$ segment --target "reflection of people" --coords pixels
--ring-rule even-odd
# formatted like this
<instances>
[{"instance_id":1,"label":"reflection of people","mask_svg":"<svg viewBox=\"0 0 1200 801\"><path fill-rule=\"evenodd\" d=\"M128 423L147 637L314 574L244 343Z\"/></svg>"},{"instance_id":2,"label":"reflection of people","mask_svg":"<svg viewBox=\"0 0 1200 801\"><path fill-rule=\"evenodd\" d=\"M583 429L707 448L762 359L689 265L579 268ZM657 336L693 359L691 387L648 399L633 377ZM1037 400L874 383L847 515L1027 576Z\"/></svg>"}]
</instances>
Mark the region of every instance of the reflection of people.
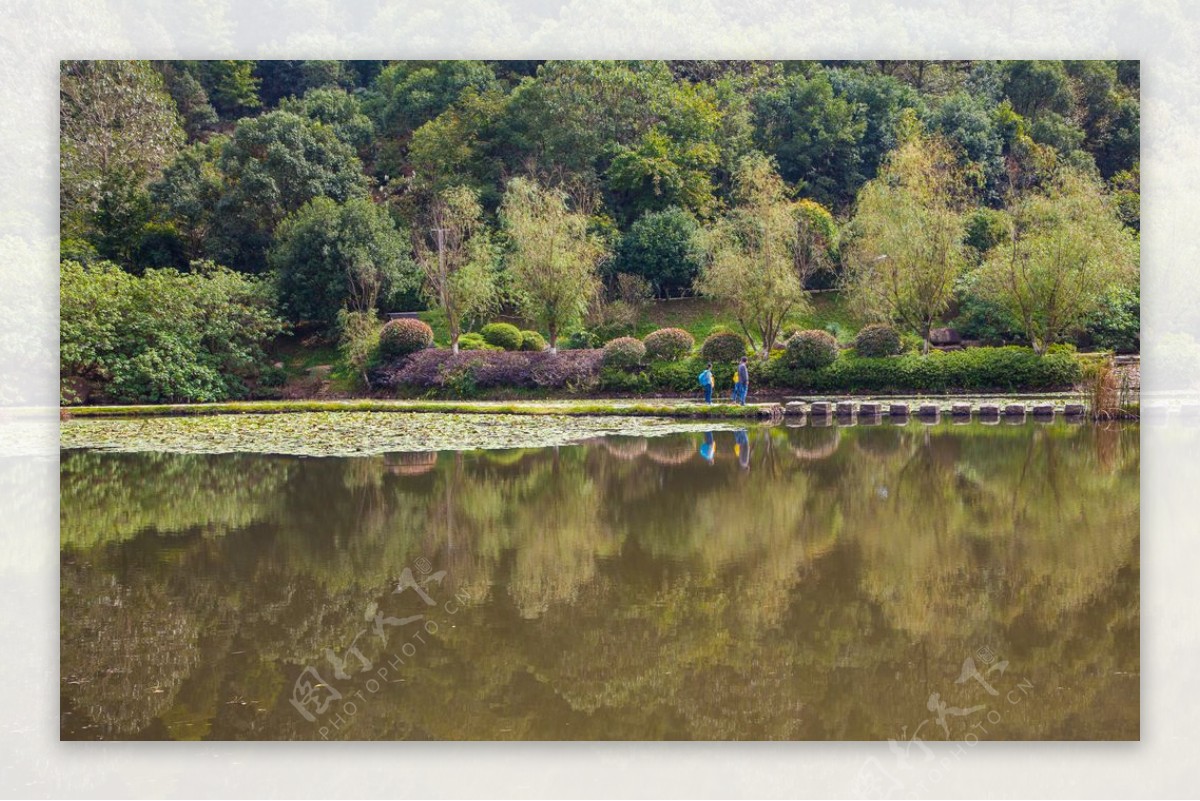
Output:
<instances>
[{"instance_id":1,"label":"reflection of people","mask_svg":"<svg viewBox=\"0 0 1200 801\"><path fill-rule=\"evenodd\" d=\"M699 452L702 458L706 460L709 464L713 464L715 457L715 438L711 431L704 432L704 439L699 448ZM708 391L711 393L711 384Z\"/></svg>"},{"instance_id":2,"label":"reflection of people","mask_svg":"<svg viewBox=\"0 0 1200 801\"><path fill-rule=\"evenodd\" d=\"M747 358L743 355L737 367L735 388L734 389L734 401L742 405L746 405L749 377L748 373Z\"/></svg>"},{"instance_id":3,"label":"reflection of people","mask_svg":"<svg viewBox=\"0 0 1200 801\"><path fill-rule=\"evenodd\" d=\"M749 469L750 448L747 431L743 428L735 431L734 437L735 441L734 451L742 468Z\"/></svg>"},{"instance_id":4,"label":"reflection of people","mask_svg":"<svg viewBox=\"0 0 1200 801\"><path fill-rule=\"evenodd\" d=\"M699 375L699 382L703 389L706 403L711 405L714 386L714 377L712 371L712 364L710 361L704 371Z\"/></svg>"}]
</instances>

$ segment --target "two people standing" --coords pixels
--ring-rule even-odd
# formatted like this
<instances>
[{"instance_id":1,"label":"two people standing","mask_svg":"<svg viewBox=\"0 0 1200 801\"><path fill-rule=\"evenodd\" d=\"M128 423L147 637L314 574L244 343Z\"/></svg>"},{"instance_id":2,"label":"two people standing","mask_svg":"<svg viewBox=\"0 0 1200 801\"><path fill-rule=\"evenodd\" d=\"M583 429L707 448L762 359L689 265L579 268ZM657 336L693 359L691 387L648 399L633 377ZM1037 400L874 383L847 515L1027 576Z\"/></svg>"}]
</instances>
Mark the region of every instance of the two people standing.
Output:
<instances>
[{"instance_id":1,"label":"two people standing","mask_svg":"<svg viewBox=\"0 0 1200 801\"><path fill-rule=\"evenodd\" d=\"M747 358L743 356L737 366L734 376L734 382L731 399L735 403L746 405L749 381ZM705 403L711 404L715 382L712 370L711 361L697 379L705 394Z\"/></svg>"}]
</instances>

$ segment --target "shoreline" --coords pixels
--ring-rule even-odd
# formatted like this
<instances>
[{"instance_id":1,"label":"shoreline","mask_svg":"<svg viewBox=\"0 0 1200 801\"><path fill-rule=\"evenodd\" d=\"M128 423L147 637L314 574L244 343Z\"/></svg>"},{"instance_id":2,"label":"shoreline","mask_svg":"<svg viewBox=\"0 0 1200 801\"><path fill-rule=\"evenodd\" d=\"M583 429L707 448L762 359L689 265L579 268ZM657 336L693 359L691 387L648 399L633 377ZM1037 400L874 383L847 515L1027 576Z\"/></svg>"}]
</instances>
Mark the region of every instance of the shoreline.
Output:
<instances>
[{"instance_id":1,"label":"shoreline","mask_svg":"<svg viewBox=\"0 0 1200 801\"><path fill-rule=\"evenodd\" d=\"M612 416L729 420L769 420L800 415L845 417L850 415L921 416L984 417L1004 411L1004 416L1087 416L1082 402L1065 394L1026 394L994 395L855 398L853 402L842 400L837 396L814 396L805 402L768 400L743 406L726 403L703 404L688 400L660 398L648 400L616 399L495 401L403 400L365 399L244 401L203 404L150 404L61 407L60 419L105 419L320 412L365 412L544 416L551 415L585 417ZM1140 410L1136 404L1117 415L1116 419L1139 420Z\"/></svg>"}]
</instances>

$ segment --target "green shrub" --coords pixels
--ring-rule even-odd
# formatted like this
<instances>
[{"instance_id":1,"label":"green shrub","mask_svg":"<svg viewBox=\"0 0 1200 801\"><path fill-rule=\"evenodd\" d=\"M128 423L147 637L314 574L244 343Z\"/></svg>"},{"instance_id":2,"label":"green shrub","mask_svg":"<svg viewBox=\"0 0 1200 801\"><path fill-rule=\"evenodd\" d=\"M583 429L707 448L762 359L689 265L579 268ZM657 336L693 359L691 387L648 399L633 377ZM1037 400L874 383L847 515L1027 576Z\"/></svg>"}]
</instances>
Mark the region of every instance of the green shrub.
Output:
<instances>
[{"instance_id":1,"label":"green shrub","mask_svg":"<svg viewBox=\"0 0 1200 801\"><path fill-rule=\"evenodd\" d=\"M379 337L379 352L381 357L387 359L401 357L429 347L433 342L433 332L429 325L417 319L399 319L390 321L382 327Z\"/></svg>"},{"instance_id":2,"label":"green shrub","mask_svg":"<svg viewBox=\"0 0 1200 801\"><path fill-rule=\"evenodd\" d=\"M351 312L343 309L338 312L339 351L343 361L366 386L367 372L376 362L381 354L382 330L374 312ZM393 334L393 345L397 342Z\"/></svg>"},{"instance_id":3,"label":"green shrub","mask_svg":"<svg viewBox=\"0 0 1200 801\"><path fill-rule=\"evenodd\" d=\"M698 376L705 368L705 364L695 359L684 359L676 361L657 361L652 363L647 371L650 384L652 388L663 391L686 393L699 392ZM720 377L714 376L716 381Z\"/></svg>"},{"instance_id":4,"label":"green shrub","mask_svg":"<svg viewBox=\"0 0 1200 801\"><path fill-rule=\"evenodd\" d=\"M609 366L603 366L600 372L599 387L602 391L617 392L645 393L653 389L650 377L647 373L639 371L630 371L625 369Z\"/></svg>"},{"instance_id":5,"label":"green shrub","mask_svg":"<svg viewBox=\"0 0 1200 801\"><path fill-rule=\"evenodd\" d=\"M137 277L106 261L88 265L67 261L60 266L60 376L66 386L76 377L93 382L99 399L126 402L213 402L244 397L270 364L264 349L284 328L276 315L268 282L206 263L194 262L190 273L152 269Z\"/></svg>"},{"instance_id":6,"label":"green shrub","mask_svg":"<svg viewBox=\"0 0 1200 801\"><path fill-rule=\"evenodd\" d=\"M578 350L594 349L599 347L602 343L599 337L586 330L580 330L571 333L560 342L563 349Z\"/></svg>"},{"instance_id":7,"label":"green shrub","mask_svg":"<svg viewBox=\"0 0 1200 801\"><path fill-rule=\"evenodd\" d=\"M880 357L896 355L903 351L900 336L892 326L884 324L871 324L861 328L854 340L854 349L858 355L866 357Z\"/></svg>"},{"instance_id":8,"label":"green shrub","mask_svg":"<svg viewBox=\"0 0 1200 801\"><path fill-rule=\"evenodd\" d=\"M926 355L907 353L897 357L870 358L848 353L822 369L801 368L790 365L786 356L772 358L760 371L760 380L768 386L823 392L944 392L954 390L979 391L1048 391L1069 389L1079 381L1081 373L1079 359L1069 352L1057 351L1040 357L1028 348L1008 346L997 348L980 347L948 352L933 351Z\"/></svg>"},{"instance_id":9,"label":"green shrub","mask_svg":"<svg viewBox=\"0 0 1200 801\"><path fill-rule=\"evenodd\" d=\"M489 344L504 350L513 351L520 350L522 345L522 333L516 326L508 323L491 323L482 327L480 333L484 341Z\"/></svg>"},{"instance_id":10,"label":"green shrub","mask_svg":"<svg viewBox=\"0 0 1200 801\"><path fill-rule=\"evenodd\" d=\"M503 350L486 342L481 334L477 332L473 332L460 335L458 342L460 351Z\"/></svg>"},{"instance_id":11,"label":"green shrub","mask_svg":"<svg viewBox=\"0 0 1200 801\"><path fill-rule=\"evenodd\" d=\"M694 339L690 333L685 330L677 328L662 328L647 334L643 339L647 356L653 360L677 361L690 353L694 345Z\"/></svg>"},{"instance_id":12,"label":"green shrub","mask_svg":"<svg viewBox=\"0 0 1200 801\"><path fill-rule=\"evenodd\" d=\"M528 331L521 331L521 345L520 350L537 352L547 349L547 342L538 331L526 330Z\"/></svg>"},{"instance_id":13,"label":"green shrub","mask_svg":"<svg viewBox=\"0 0 1200 801\"><path fill-rule=\"evenodd\" d=\"M817 330L799 331L788 340L785 346L785 356L788 366L805 369L821 369L834 363L839 355L838 342L831 333Z\"/></svg>"},{"instance_id":14,"label":"green shrub","mask_svg":"<svg viewBox=\"0 0 1200 801\"><path fill-rule=\"evenodd\" d=\"M725 329L715 331L707 337L701 347L701 356L705 361L718 362L731 362L736 361L746 354L747 344L745 337L729 330Z\"/></svg>"},{"instance_id":15,"label":"green shrub","mask_svg":"<svg viewBox=\"0 0 1200 801\"><path fill-rule=\"evenodd\" d=\"M605 367L620 369L630 369L638 366L644 361L646 354L646 347L641 341L631 337L621 337L607 342L603 349L603 363Z\"/></svg>"}]
</instances>

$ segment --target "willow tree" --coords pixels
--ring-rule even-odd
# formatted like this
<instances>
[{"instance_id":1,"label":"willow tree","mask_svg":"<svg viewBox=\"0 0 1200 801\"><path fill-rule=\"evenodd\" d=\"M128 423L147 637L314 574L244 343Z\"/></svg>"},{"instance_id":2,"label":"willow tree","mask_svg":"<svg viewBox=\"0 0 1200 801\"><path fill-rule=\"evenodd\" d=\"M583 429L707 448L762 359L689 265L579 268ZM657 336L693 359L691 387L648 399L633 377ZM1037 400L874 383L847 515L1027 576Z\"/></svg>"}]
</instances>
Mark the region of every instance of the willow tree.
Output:
<instances>
[{"instance_id":1,"label":"willow tree","mask_svg":"<svg viewBox=\"0 0 1200 801\"><path fill-rule=\"evenodd\" d=\"M698 290L726 306L737 320L747 338L761 342L763 357L769 354L788 315L809 307L797 260L800 251L803 216L787 195L786 187L770 161L760 157L743 159L734 175L735 208L708 231L709 260L697 283Z\"/></svg>"},{"instance_id":2,"label":"willow tree","mask_svg":"<svg viewBox=\"0 0 1200 801\"><path fill-rule=\"evenodd\" d=\"M878 176L863 187L858 196L845 261L844 286L857 313L864 318L895 323L921 336L928 352L930 331L943 315L954 296L955 283L964 268L963 223L960 198L965 185L950 146L940 138L911 133L891 155Z\"/></svg>"},{"instance_id":3,"label":"willow tree","mask_svg":"<svg viewBox=\"0 0 1200 801\"><path fill-rule=\"evenodd\" d=\"M430 228L427 236L423 232L416 237L415 253L424 277L424 293L430 304L442 310L446 315L452 352L457 353L463 320L482 315L492 308L497 298L496 252L489 232L482 221L482 209L475 191L465 187L452 187L438 194L433 201L429 214Z\"/></svg>"},{"instance_id":4,"label":"willow tree","mask_svg":"<svg viewBox=\"0 0 1200 801\"><path fill-rule=\"evenodd\" d=\"M1040 353L1103 308L1106 296L1115 287L1136 287L1138 271L1137 240L1122 223L1114 205L1096 178L1068 169L1057 176L1044 191L1027 194L1016 202L1011 210L1011 234L1006 242L995 248L982 267L978 286L982 294L1001 305L1020 323L1033 349Z\"/></svg>"},{"instance_id":5,"label":"willow tree","mask_svg":"<svg viewBox=\"0 0 1200 801\"><path fill-rule=\"evenodd\" d=\"M501 210L501 218L512 247L506 259L510 281L510 292L527 316L537 321L547 331L551 353L557 352L557 339L564 330L580 321L599 288L598 265L609 255L602 242L588 231L588 216L569 207L567 195L559 191L541 187L532 179L516 178L509 182Z\"/></svg>"}]
</instances>

